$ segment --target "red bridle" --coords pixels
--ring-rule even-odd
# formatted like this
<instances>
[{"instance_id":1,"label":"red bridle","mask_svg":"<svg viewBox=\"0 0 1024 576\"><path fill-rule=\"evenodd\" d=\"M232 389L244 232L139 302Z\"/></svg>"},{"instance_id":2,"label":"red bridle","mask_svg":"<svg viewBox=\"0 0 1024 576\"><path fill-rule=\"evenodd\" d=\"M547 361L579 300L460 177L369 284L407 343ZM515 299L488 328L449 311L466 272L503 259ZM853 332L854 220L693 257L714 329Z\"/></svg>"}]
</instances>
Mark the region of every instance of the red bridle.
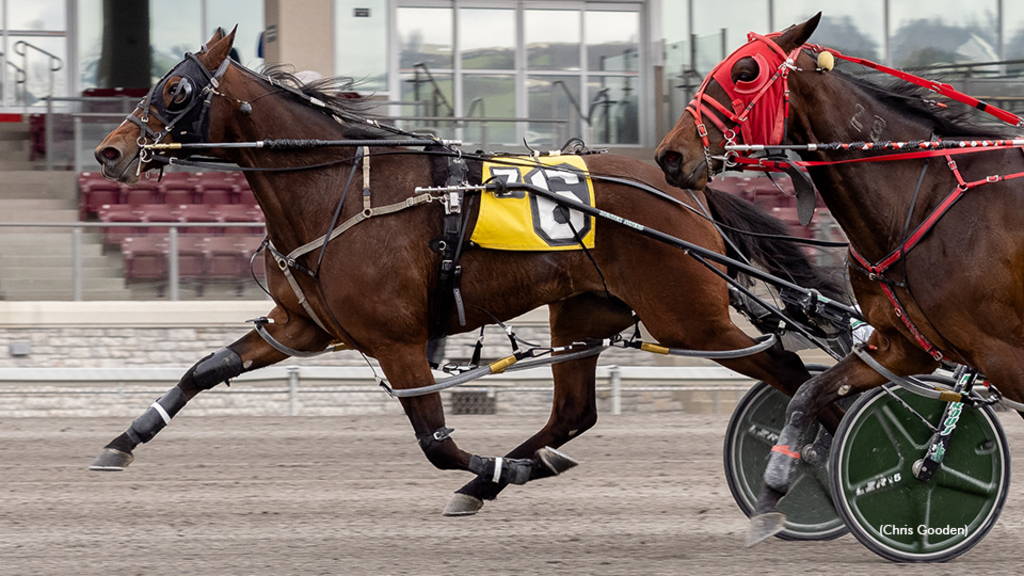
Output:
<instances>
[{"instance_id":1,"label":"red bridle","mask_svg":"<svg viewBox=\"0 0 1024 576\"><path fill-rule=\"evenodd\" d=\"M718 64L705 79L686 109L694 118L698 133L702 140L710 171L710 145L707 129L704 123L704 114L723 134L726 144L735 144L737 138L736 127L742 142L750 144L780 144L785 137L789 106L788 76L801 49L797 48L787 55L772 39L780 34L761 35L751 32L748 36L748 43L736 50L726 59ZM753 58L759 68L758 75L754 80L734 82L731 73L733 67L741 58ZM716 80L730 100L731 108L706 93L710 80ZM725 124L727 120L734 124L731 128Z\"/></svg>"}]
</instances>

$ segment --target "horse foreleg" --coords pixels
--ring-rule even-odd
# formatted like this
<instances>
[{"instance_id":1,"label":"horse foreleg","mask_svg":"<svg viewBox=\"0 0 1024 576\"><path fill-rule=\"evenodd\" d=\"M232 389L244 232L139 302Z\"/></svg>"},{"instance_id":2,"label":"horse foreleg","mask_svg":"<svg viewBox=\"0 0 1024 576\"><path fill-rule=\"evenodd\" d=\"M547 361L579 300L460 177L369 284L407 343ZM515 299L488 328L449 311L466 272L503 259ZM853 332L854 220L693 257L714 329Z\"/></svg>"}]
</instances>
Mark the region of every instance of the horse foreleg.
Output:
<instances>
[{"instance_id":1,"label":"horse foreleg","mask_svg":"<svg viewBox=\"0 0 1024 576\"><path fill-rule=\"evenodd\" d=\"M752 546L783 530L786 518L777 508L778 503L789 490L792 473L796 463L801 457L799 450L800 440L811 423L830 405L838 399L859 393L885 384L888 380L866 364L856 354L850 354L829 370L810 379L799 388L787 407L785 424L770 454L765 476L765 486L756 506L747 535L746 546ZM894 346L872 354L879 362L901 375L917 373L928 365L930 360L923 360L917 350L906 350Z\"/></svg>"},{"instance_id":2,"label":"horse foreleg","mask_svg":"<svg viewBox=\"0 0 1024 576\"><path fill-rule=\"evenodd\" d=\"M203 390L207 390L240 374L276 363L288 357L267 344L254 330L235 342L201 359L186 372L175 386L157 400L142 414L133 421L128 429L110 442L89 468L95 471L120 471L129 465L134 458L133 451L138 445L152 440L190 400ZM281 324L269 324L268 329L275 338L297 349L316 349L325 347L330 337L309 320L294 316L285 323L285 313L276 308L271 315Z\"/></svg>"},{"instance_id":3,"label":"horse foreleg","mask_svg":"<svg viewBox=\"0 0 1024 576\"><path fill-rule=\"evenodd\" d=\"M574 460L554 450L594 426L597 420L596 389L596 370L598 355L553 365L554 392L550 418L542 429L507 454L506 458L520 459L527 458L534 462L529 481L556 475L576 465ZM630 311L625 305L592 295L583 295L566 301L550 304L552 346L567 345L584 337L602 338L610 336L628 327L632 322ZM508 484L483 475L471 481L458 490L445 508L444 514L450 516L475 514L482 506L485 500L493 500Z\"/></svg>"}]
</instances>

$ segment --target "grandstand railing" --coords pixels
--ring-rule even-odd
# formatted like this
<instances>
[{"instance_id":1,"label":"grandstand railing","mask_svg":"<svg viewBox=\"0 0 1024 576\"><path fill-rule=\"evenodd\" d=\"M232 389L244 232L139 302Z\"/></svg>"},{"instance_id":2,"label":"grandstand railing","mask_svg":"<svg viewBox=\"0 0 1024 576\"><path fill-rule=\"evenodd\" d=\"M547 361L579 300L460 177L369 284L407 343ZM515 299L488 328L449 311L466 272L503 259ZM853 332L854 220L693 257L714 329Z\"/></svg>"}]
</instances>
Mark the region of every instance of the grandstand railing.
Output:
<instances>
[{"instance_id":1,"label":"grandstand railing","mask_svg":"<svg viewBox=\"0 0 1024 576\"><path fill-rule=\"evenodd\" d=\"M72 262L71 271L74 301L82 301L84 284L83 265L82 237L85 229L96 229L125 227L138 228L168 228L168 298L173 301L180 300L179 249L179 228L265 228L265 222L194 222L84 222L62 223L42 222L0 223L0 229L21 228L37 229L44 228L70 229Z\"/></svg>"}]
</instances>

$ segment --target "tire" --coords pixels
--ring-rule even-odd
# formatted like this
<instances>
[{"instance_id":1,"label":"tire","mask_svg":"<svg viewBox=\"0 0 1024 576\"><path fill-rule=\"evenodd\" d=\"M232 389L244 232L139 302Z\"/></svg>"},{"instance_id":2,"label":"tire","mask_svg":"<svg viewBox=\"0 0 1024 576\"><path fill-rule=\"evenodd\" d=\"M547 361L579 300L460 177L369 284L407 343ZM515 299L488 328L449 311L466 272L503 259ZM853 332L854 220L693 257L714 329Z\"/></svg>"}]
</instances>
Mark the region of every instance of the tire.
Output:
<instances>
[{"instance_id":1,"label":"tire","mask_svg":"<svg viewBox=\"0 0 1024 576\"><path fill-rule=\"evenodd\" d=\"M933 430L894 397L899 397L929 422L937 424L947 403L920 396L892 384L867 392L849 409L837 432L830 459L832 492L838 512L855 537L870 550L887 559L900 562L942 562L958 557L980 542L996 522L1006 500L1010 481L1010 456L1008 444L996 414L988 407L975 408L964 405L943 461L930 482L922 482L913 475L912 467L927 451Z\"/></svg>"},{"instance_id":2,"label":"tire","mask_svg":"<svg viewBox=\"0 0 1024 576\"><path fill-rule=\"evenodd\" d=\"M764 484L764 475L770 451L783 427L789 397L763 382L758 382L746 394L738 404L731 417L725 439L723 452L726 481L735 501L746 516L751 516ZM817 465L811 465L800 459L795 469L790 491L779 503L778 508L787 516L785 529L776 536L784 540L830 540L845 535L847 529L835 509L831 498L827 467L828 457L824 454ZM820 425L815 422L807 432L808 443L816 438ZM813 376L824 371L829 367L820 365L807 365Z\"/></svg>"}]
</instances>

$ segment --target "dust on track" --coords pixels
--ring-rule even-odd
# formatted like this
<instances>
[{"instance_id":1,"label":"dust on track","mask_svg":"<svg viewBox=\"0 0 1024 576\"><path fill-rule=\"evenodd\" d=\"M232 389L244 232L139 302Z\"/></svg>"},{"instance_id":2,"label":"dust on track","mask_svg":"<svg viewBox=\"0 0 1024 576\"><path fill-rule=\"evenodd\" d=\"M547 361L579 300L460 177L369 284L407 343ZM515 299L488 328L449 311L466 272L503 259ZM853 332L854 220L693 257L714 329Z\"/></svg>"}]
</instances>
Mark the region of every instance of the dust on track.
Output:
<instances>
[{"instance_id":1,"label":"dust on track","mask_svg":"<svg viewBox=\"0 0 1024 576\"><path fill-rule=\"evenodd\" d=\"M511 488L473 517L446 518L439 515L452 491L471 478L467 473L435 470L418 450L407 421L401 416L329 417L187 417L187 411L152 442L136 450L137 461L122 473L93 473L85 469L103 445L130 423L125 419L13 419L0 422L0 575L207 575L428 574L432 575L529 574L756 574L760 576L828 573L843 574L1004 574L1017 572L1024 543L1024 496L1013 485L1000 521L981 544L956 561L939 565L894 565L874 555L849 535L831 542L785 542L774 539L750 550L742 546L747 521L733 503L723 477L720 449L728 417L664 413L603 415L597 427L563 448L582 464L560 477ZM501 455L543 425L547 415L458 416L448 419L462 448L485 455ZM1016 461L1024 454L1024 423L1014 415L1002 417Z\"/></svg>"}]
</instances>

